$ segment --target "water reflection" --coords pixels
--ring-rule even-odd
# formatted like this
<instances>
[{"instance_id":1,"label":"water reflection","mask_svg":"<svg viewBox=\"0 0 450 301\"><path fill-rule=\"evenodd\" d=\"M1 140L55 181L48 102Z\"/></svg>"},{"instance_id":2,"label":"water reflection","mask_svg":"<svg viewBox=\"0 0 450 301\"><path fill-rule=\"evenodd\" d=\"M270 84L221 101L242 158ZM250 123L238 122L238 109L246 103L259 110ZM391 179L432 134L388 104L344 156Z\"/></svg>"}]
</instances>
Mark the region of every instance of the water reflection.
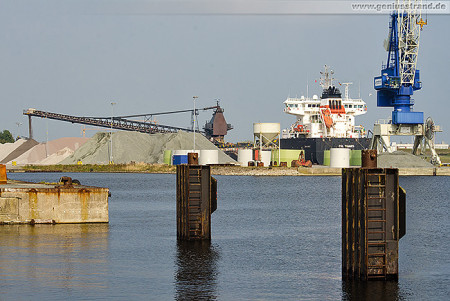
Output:
<instances>
[{"instance_id":1,"label":"water reflection","mask_svg":"<svg viewBox=\"0 0 450 301\"><path fill-rule=\"evenodd\" d=\"M347 280L342 282L342 289L343 291L342 300L371 300L378 301L403 300L399 294L399 287L397 281L365 281Z\"/></svg>"},{"instance_id":2,"label":"water reflection","mask_svg":"<svg viewBox=\"0 0 450 301\"><path fill-rule=\"evenodd\" d=\"M67 291L77 288L106 288L107 284L103 276L107 273L108 265L108 238L109 228L108 224L59 224L57 225L4 225L0 227L1 244L0 249L0 283L12 287L20 287L32 282L40 287L61 288Z\"/></svg>"},{"instance_id":3,"label":"water reflection","mask_svg":"<svg viewBox=\"0 0 450 301\"><path fill-rule=\"evenodd\" d=\"M217 263L219 256L218 250L212 246L210 241L177 241L177 271L175 276L176 286L176 300L217 300L217 282L218 270Z\"/></svg>"}]
</instances>

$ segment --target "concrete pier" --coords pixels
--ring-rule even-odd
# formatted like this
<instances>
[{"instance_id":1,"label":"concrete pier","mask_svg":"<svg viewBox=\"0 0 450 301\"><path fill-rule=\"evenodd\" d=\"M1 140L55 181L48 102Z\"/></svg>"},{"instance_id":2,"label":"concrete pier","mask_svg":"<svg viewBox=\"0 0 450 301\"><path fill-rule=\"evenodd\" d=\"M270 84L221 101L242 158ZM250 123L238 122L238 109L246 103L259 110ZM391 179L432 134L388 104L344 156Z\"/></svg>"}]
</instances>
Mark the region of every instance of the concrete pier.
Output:
<instances>
[{"instance_id":1,"label":"concrete pier","mask_svg":"<svg viewBox=\"0 0 450 301\"><path fill-rule=\"evenodd\" d=\"M27 223L109 223L108 208L108 199L109 189L96 187L70 184L69 182L54 184L46 184L30 183L7 180L7 184L0 184L0 224Z\"/></svg>"}]
</instances>

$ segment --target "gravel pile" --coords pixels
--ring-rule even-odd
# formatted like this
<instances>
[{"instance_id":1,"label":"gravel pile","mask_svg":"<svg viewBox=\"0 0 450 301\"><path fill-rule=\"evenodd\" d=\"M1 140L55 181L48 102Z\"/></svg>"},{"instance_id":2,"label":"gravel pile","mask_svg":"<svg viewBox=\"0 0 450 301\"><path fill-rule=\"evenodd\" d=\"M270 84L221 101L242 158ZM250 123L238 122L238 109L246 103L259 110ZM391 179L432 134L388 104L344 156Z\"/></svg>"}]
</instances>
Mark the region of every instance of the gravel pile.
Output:
<instances>
[{"instance_id":1,"label":"gravel pile","mask_svg":"<svg viewBox=\"0 0 450 301\"><path fill-rule=\"evenodd\" d=\"M15 161L16 159L40 143L32 139L26 140L24 140L20 139L11 145L9 150L7 151L11 151L0 161L1 164L6 164L9 162Z\"/></svg>"},{"instance_id":2,"label":"gravel pile","mask_svg":"<svg viewBox=\"0 0 450 301\"><path fill-rule=\"evenodd\" d=\"M193 133L189 133L181 131L177 133L160 133L151 135L142 133L134 132L119 131L113 133L112 139L113 143L112 150L114 164L124 164L132 162L157 163L163 163L164 150L184 150L193 148ZM75 164L80 160L85 164L108 164L110 155L110 133L99 132L70 156L61 162L61 164ZM202 134L196 133L196 149L199 150L203 149L208 150L219 149L209 141ZM222 151L219 151L219 164L237 163Z\"/></svg>"},{"instance_id":3,"label":"gravel pile","mask_svg":"<svg viewBox=\"0 0 450 301\"><path fill-rule=\"evenodd\" d=\"M0 162L1 162L13 151L25 142L27 140L21 139L20 139L12 143L8 143L0 144Z\"/></svg>"},{"instance_id":4,"label":"gravel pile","mask_svg":"<svg viewBox=\"0 0 450 301\"><path fill-rule=\"evenodd\" d=\"M6 164L12 164L12 161L14 161L19 165L35 164L38 165L50 165L57 164L64 159L73 153L77 149L89 140L89 138L77 137L65 137L50 141L47 143L42 143L35 145L31 148L21 154L21 155L9 160ZM30 141L30 140L18 147L17 150L23 146Z\"/></svg>"},{"instance_id":5,"label":"gravel pile","mask_svg":"<svg viewBox=\"0 0 450 301\"><path fill-rule=\"evenodd\" d=\"M412 154L400 151L389 153L382 153L378 155L377 162L377 166L380 168L429 168L434 167L430 162L425 161L419 157Z\"/></svg>"},{"instance_id":6,"label":"gravel pile","mask_svg":"<svg viewBox=\"0 0 450 301\"><path fill-rule=\"evenodd\" d=\"M38 165L52 165L59 164L60 162L74 153L74 150L73 150L68 147L66 147L58 151L39 161Z\"/></svg>"}]
</instances>

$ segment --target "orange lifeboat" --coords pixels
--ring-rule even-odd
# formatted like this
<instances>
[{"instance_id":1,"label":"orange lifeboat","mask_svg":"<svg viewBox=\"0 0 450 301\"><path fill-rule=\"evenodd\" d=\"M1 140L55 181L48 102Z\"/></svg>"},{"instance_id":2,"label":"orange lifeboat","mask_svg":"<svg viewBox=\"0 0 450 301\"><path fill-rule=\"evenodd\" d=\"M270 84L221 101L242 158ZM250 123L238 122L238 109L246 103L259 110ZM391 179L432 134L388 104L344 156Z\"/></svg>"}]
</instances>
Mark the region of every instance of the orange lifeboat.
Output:
<instances>
[{"instance_id":1,"label":"orange lifeboat","mask_svg":"<svg viewBox=\"0 0 450 301\"><path fill-rule=\"evenodd\" d=\"M329 108L324 108L326 109L322 109L321 114L327 128L328 129L332 127L333 123L333 121L331 117L331 113Z\"/></svg>"}]
</instances>

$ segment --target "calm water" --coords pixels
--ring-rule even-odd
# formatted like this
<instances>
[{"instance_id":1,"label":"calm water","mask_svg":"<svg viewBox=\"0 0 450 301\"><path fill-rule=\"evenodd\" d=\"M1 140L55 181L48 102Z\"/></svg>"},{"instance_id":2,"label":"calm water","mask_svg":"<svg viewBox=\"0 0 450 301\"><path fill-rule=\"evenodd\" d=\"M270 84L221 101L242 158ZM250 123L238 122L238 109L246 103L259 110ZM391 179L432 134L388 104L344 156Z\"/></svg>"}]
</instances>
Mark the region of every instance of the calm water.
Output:
<instances>
[{"instance_id":1,"label":"calm water","mask_svg":"<svg viewBox=\"0 0 450 301\"><path fill-rule=\"evenodd\" d=\"M341 279L341 232L340 177L245 177L219 176L218 209L212 216L212 243L180 244L176 239L175 175L143 174L64 174L80 180L83 184L109 187L112 194L109 204L110 225L74 225L0 226L0 300L117 299L122 300L357 300L363 298L371 300L447 300L450 293L449 218L450 177L403 177L400 182L407 192L407 235L400 241L399 282L344 283ZM56 182L62 175L57 173L9 174L10 178L19 180Z\"/></svg>"}]
</instances>

